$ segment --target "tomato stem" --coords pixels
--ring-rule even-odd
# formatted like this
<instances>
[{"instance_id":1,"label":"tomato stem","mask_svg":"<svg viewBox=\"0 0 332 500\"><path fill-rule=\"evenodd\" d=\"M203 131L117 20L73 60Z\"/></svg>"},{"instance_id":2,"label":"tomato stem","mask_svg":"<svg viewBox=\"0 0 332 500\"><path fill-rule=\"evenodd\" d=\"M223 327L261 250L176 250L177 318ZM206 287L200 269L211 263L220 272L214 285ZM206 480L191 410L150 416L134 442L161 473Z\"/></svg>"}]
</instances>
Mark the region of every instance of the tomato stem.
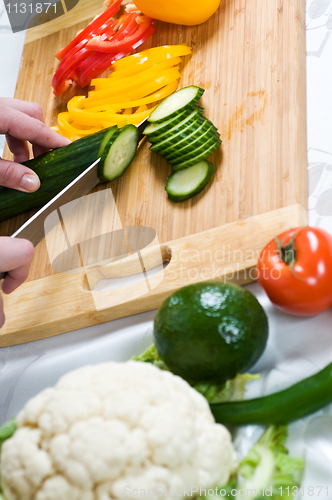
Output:
<instances>
[{"instance_id":1,"label":"tomato stem","mask_svg":"<svg viewBox=\"0 0 332 500\"><path fill-rule=\"evenodd\" d=\"M296 257L296 249L294 244L295 236L296 238L296 233L294 233L289 242L285 246L284 242L287 235L286 236L281 243L277 236L275 239L278 249L278 255L281 260L287 264L292 268L293 268L295 263Z\"/></svg>"}]
</instances>

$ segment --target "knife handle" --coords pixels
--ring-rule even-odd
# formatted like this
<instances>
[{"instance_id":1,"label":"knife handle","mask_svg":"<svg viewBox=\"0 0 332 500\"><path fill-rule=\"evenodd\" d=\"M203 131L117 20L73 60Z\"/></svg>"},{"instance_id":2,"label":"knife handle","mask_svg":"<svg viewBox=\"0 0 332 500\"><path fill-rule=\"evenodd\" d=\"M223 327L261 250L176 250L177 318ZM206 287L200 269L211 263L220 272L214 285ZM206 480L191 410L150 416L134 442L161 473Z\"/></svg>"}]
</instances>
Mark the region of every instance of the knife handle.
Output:
<instances>
[{"instance_id":1,"label":"knife handle","mask_svg":"<svg viewBox=\"0 0 332 500\"><path fill-rule=\"evenodd\" d=\"M6 272L1 272L0 275L0 280L4 279L6 275Z\"/></svg>"}]
</instances>

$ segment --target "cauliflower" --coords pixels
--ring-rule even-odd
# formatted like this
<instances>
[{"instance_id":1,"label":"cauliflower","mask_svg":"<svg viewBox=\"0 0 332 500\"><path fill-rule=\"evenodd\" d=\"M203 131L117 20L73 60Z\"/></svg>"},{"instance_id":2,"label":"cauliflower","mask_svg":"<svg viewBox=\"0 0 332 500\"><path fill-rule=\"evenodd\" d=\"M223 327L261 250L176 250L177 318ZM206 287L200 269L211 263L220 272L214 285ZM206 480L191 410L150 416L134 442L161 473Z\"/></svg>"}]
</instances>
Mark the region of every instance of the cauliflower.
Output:
<instances>
[{"instance_id":1,"label":"cauliflower","mask_svg":"<svg viewBox=\"0 0 332 500\"><path fill-rule=\"evenodd\" d=\"M134 489L156 498L155 490L161 498L172 488L177 490L177 499L188 495L188 488L211 488L225 484L237 468L237 461L230 435L225 427L215 423L206 399L181 378L152 365L134 361L124 363L108 363L80 368L67 374L60 379L54 388L48 388L29 401L18 415L16 421L18 429L2 446L0 466L3 492L7 500L90 500L129 499Z\"/></svg>"}]
</instances>

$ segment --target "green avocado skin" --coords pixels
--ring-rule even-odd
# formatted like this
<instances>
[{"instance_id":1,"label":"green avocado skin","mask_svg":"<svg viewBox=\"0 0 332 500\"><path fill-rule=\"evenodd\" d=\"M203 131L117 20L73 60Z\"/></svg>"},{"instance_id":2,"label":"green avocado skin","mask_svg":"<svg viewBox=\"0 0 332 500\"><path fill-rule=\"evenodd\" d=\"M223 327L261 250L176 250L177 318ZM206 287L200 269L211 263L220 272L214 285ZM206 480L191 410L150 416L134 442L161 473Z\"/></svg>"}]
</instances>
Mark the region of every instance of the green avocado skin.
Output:
<instances>
[{"instance_id":1,"label":"green avocado skin","mask_svg":"<svg viewBox=\"0 0 332 500\"><path fill-rule=\"evenodd\" d=\"M175 292L164 302L158 311L154 323L154 339L157 350L161 358L172 372L191 382L208 382L221 383L233 378L239 373L248 371L261 356L266 346L268 335L268 322L267 317L262 307L254 296L248 291L234 284L211 281L187 286Z\"/></svg>"}]
</instances>

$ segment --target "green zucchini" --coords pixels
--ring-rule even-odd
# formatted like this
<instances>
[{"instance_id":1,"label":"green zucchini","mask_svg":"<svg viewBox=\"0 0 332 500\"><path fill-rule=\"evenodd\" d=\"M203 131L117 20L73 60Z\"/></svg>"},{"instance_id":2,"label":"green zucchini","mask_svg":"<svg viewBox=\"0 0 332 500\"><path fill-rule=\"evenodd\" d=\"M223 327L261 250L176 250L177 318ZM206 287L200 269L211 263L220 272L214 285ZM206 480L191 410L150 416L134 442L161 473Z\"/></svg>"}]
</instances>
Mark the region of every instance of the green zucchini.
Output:
<instances>
[{"instance_id":1,"label":"green zucchini","mask_svg":"<svg viewBox=\"0 0 332 500\"><path fill-rule=\"evenodd\" d=\"M159 123L171 118L181 113L185 110L191 110L202 96L205 90L196 86L190 86L179 90L168 97L161 102L149 116L149 122L154 123Z\"/></svg>"},{"instance_id":2,"label":"green zucchini","mask_svg":"<svg viewBox=\"0 0 332 500\"><path fill-rule=\"evenodd\" d=\"M116 127L103 130L97 133L78 140L64 147L47 152L33 159L23 163L35 172L39 177L41 182L41 186L35 193L25 193L8 188L0 187L0 221L2 221L43 205L49 201L92 164L95 160L99 158L102 151L102 158L98 166L98 176L102 181L109 180L113 180L114 170L108 178L108 171L104 172L104 165L106 161L108 151L124 129L119 134ZM128 135L128 147L131 151L130 158L133 159L133 151L136 150L138 142L138 132L136 127L132 126L136 129L137 133Z\"/></svg>"},{"instance_id":3,"label":"green zucchini","mask_svg":"<svg viewBox=\"0 0 332 500\"><path fill-rule=\"evenodd\" d=\"M171 174L167 179L165 189L168 194L168 198L176 202L183 201L193 197L203 190L210 180L214 170L213 164L206 161L202 161L190 167Z\"/></svg>"}]
</instances>

